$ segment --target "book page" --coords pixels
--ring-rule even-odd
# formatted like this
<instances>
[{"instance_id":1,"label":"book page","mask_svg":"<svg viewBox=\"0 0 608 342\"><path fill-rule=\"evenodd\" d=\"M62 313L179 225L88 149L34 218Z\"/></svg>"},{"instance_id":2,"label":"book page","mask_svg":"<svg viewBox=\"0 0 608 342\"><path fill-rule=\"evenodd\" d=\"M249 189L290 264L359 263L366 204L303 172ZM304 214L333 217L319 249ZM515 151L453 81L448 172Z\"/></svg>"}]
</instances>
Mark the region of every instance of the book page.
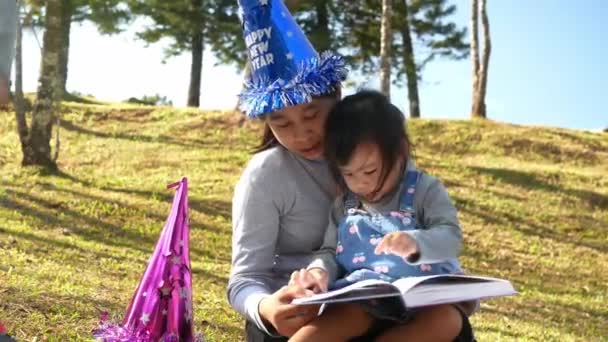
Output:
<instances>
[{"instance_id":1,"label":"book page","mask_svg":"<svg viewBox=\"0 0 608 342\"><path fill-rule=\"evenodd\" d=\"M293 299L292 304L307 304L323 302L333 302L335 298L342 298L344 301L355 300L359 298L369 298L376 297L373 295L379 295L382 297L386 297L388 292L392 296L401 294L391 283L380 280L368 279L370 280L364 280L340 289L330 291L303 298Z\"/></svg>"},{"instance_id":2,"label":"book page","mask_svg":"<svg viewBox=\"0 0 608 342\"><path fill-rule=\"evenodd\" d=\"M449 303L454 303L503 296L515 295L517 293L508 281L483 281L479 282L468 282L456 283L452 282L444 283L439 282L429 283L424 283L419 286L416 286L402 296L407 308L413 308L434 305Z\"/></svg>"},{"instance_id":3,"label":"book page","mask_svg":"<svg viewBox=\"0 0 608 342\"><path fill-rule=\"evenodd\" d=\"M415 287L423 284L438 283L448 284L461 283L472 283L487 282L504 281L504 280L495 278L456 274L445 274L443 275L435 275L419 277L409 277L396 280L393 284L404 294L405 294Z\"/></svg>"},{"instance_id":4,"label":"book page","mask_svg":"<svg viewBox=\"0 0 608 342\"><path fill-rule=\"evenodd\" d=\"M436 275L432 276L403 278L391 283L379 280L366 280L347 286L343 288L304 298L293 299L292 304L304 305L311 304L341 302L351 302L369 299L401 296L406 307L410 308L479 299L513 295L517 293L510 282L502 279L463 275Z\"/></svg>"}]
</instances>

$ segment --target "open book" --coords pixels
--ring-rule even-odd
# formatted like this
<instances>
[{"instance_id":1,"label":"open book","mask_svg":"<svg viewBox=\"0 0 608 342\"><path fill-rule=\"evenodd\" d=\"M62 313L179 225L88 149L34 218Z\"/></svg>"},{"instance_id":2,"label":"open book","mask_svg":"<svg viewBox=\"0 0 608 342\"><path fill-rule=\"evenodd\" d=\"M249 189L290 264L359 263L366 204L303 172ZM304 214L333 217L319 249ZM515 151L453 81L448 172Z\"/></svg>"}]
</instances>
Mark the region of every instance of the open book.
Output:
<instances>
[{"instance_id":1,"label":"open book","mask_svg":"<svg viewBox=\"0 0 608 342\"><path fill-rule=\"evenodd\" d=\"M503 279L465 275L447 274L441 275L402 278L392 283L380 280L364 280L343 288L303 298L294 299L291 303L300 305L344 302L391 297L400 297L405 308L412 308L496 297L513 295L518 294L509 281Z\"/></svg>"}]
</instances>

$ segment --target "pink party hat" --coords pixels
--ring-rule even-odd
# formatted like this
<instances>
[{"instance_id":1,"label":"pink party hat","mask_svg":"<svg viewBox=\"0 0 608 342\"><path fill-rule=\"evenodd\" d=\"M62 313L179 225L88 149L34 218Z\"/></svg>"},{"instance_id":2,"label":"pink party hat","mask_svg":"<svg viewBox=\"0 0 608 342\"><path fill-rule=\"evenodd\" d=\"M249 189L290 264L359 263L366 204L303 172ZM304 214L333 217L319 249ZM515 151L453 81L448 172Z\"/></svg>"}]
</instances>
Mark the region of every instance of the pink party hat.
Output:
<instances>
[{"instance_id":1,"label":"pink party hat","mask_svg":"<svg viewBox=\"0 0 608 342\"><path fill-rule=\"evenodd\" d=\"M183 178L180 182L168 185L168 188L177 188L173 202L172 209L155 248L124 317L122 324L115 324L107 320L107 313L103 314L98 328L93 331L93 336L102 341L109 342L147 342L151 341L176 342L191 342L202 341L201 337L195 337L193 331L193 318L191 272L189 252L188 190L187 178Z\"/></svg>"}]
</instances>

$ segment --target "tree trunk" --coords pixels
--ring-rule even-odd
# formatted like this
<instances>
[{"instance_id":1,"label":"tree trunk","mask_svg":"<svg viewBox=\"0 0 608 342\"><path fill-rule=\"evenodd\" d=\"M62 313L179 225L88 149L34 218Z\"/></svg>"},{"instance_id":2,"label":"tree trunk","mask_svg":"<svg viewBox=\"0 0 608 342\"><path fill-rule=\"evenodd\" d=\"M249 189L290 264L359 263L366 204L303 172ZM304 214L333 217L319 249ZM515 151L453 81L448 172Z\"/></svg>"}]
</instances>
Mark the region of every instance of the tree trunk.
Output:
<instances>
[{"instance_id":1,"label":"tree trunk","mask_svg":"<svg viewBox=\"0 0 608 342\"><path fill-rule=\"evenodd\" d=\"M73 7L72 0L66 0L65 3L66 4L62 12L62 16L61 23L62 21L61 33L63 45L60 51L59 62L59 72L61 79L61 83L60 87L64 95L68 95L66 86L67 82L69 57L70 37L72 18L73 11Z\"/></svg>"},{"instance_id":2,"label":"tree trunk","mask_svg":"<svg viewBox=\"0 0 608 342\"><path fill-rule=\"evenodd\" d=\"M418 74L415 61L415 58L409 23L409 17L407 0L404 0L405 6L405 14L404 12L405 23L401 29L402 40L404 49L404 59L406 74L408 94L409 108L410 118L420 118L420 106L418 88Z\"/></svg>"},{"instance_id":3,"label":"tree trunk","mask_svg":"<svg viewBox=\"0 0 608 342\"><path fill-rule=\"evenodd\" d=\"M391 71L391 56L392 34L391 30L392 10L392 0L382 0L381 34L380 61L380 73L381 91L386 97L390 99Z\"/></svg>"},{"instance_id":4,"label":"tree trunk","mask_svg":"<svg viewBox=\"0 0 608 342\"><path fill-rule=\"evenodd\" d=\"M470 51L473 69L472 76L472 100L471 117L476 118L485 118L485 106L483 97L481 95L481 71L479 59L478 21L479 5L479 0L472 0L471 7L471 51Z\"/></svg>"},{"instance_id":5,"label":"tree trunk","mask_svg":"<svg viewBox=\"0 0 608 342\"><path fill-rule=\"evenodd\" d=\"M329 15L327 5L327 0L316 0L314 5L316 14L316 26L311 35L314 39L315 47L320 53L325 51L330 50L331 45L331 41L329 29Z\"/></svg>"},{"instance_id":6,"label":"tree trunk","mask_svg":"<svg viewBox=\"0 0 608 342\"><path fill-rule=\"evenodd\" d=\"M486 6L487 0L481 0L481 14L482 24L484 39L484 43L482 61L480 72L479 96L481 104L481 117L487 118L486 106L485 101L487 85L489 65L489 61L491 52L491 41L489 23Z\"/></svg>"},{"instance_id":7,"label":"tree trunk","mask_svg":"<svg viewBox=\"0 0 608 342\"><path fill-rule=\"evenodd\" d=\"M26 112L24 100L23 87L23 71L22 38L22 27L21 18L18 18L17 23L16 48L15 59L15 96L14 100L17 128L19 138L21 145L22 153L25 153L27 137L28 135L28 129L25 112Z\"/></svg>"},{"instance_id":8,"label":"tree trunk","mask_svg":"<svg viewBox=\"0 0 608 342\"><path fill-rule=\"evenodd\" d=\"M200 94L202 71L203 47L203 41L202 32L199 32L192 37L192 58L190 76L190 80L188 96L188 101L187 106L192 107L200 107Z\"/></svg>"},{"instance_id":9,"label":"tree trunk","mask_svg":"<svg viewBox=\"0 0 608 342\"><path fill-rule=\"evenodd\" d=\"M202 66L204 46L203 39L203 23L201 23L197 31L193 32L191 45L192 49L192 56L190 76L187 107L200 107L200 95L202 71ZM200 10L202 7L202 0L192 0L192 5L195 10Z\"/></svg>"},{"instance_id":10,"label":"tree trunk","mask_svg":"<svg viewBox=\"0 0 608 342\"><path fill-rule=\"evenodd\" d=\"M296 10L299 4L299 0L284 0L285 5L291 13L294 13Z\"/></svg>"},{"instance_id":11,"label":"tree trunk","mask_svg":"<svg viewBox=\"0 0 608 342\"><path fill-rule=\"evenodd\" d=\"M24 152L23 165L39 165L53 170L57 168L55 162L51 157L50 142L53 124L56 115L59 115L60 103L62 94L61 87L62 82L59 71L59 59L62 47L62 19L67 0L47 0L45 20L45 31L43 41L43 47L41 67L38 85L37 95L32 114L32 121Z\"/></svg>"}]
</instances>

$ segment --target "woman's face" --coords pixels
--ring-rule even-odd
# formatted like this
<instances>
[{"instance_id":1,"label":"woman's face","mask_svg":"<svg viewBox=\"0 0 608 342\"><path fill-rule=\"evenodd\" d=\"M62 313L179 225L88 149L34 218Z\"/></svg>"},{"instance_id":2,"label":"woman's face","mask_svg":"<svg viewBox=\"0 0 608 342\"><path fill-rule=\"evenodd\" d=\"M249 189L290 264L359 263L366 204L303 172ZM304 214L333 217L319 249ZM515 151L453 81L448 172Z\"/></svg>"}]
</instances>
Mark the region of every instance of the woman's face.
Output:
<instances>
[{"instance_id":1,"label":"woman's face","mask_svg":"<svg viewBox=\"0 0 608 342\"><path fill-rule=\"evenodd\" d=\"M266 121L279 143L290 151L312 161L321 158L323 154L325 123L329 112L337 100L332 97L323 97L321 98L315 98L312 102L289 107L273 112L266 117Z\"/></svg>"}]
</instances>

